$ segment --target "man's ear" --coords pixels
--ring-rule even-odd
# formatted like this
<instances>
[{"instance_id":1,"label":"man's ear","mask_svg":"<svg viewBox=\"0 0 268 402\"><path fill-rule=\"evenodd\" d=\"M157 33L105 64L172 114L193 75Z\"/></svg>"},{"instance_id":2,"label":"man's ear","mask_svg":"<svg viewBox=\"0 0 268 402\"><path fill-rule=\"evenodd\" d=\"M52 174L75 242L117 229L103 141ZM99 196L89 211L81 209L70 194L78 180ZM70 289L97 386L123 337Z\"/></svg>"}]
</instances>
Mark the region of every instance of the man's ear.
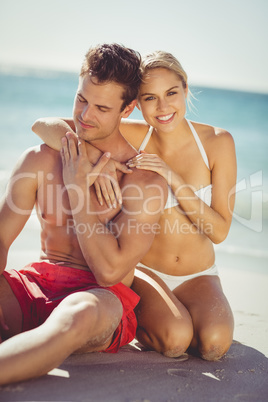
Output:
<instances>
[{"instance_id":1,"label":"man's ear","mask_svg":"<svg viewBox=\"0 0 268 402\"><path fill-rule=\"evenodd\" d=\"M135 100L137 99L133 100L130 104L126 106L122 113L122 118L127 118L132 112L137 104L137 100Z\"/></svg>"},{"instance_id":2,"label":"man's ear","mask_svg":"<svg viewBox=\"0 0 268 402\"><path fill-rule=\"evenodd\" d=\"M139 110L141 111L141 109L139 101L137 101L136 106L138 109Z\"/></svg>"}]
</instances>

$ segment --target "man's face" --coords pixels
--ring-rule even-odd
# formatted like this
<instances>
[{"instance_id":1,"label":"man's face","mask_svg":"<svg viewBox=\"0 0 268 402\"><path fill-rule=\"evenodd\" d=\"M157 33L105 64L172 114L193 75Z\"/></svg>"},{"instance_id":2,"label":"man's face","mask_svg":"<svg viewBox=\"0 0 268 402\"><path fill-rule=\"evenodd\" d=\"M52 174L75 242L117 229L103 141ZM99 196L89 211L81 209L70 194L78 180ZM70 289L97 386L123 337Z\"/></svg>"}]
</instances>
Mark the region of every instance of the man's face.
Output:
<instances>
[{"instance_id":1,"label":"man's face","mask_svg":"<svg viewBox=\"0 0 268 402\"><path fill-rule=\"evenodd\" d=\"M119 125L124 111L121 112L122 103L123 87L113 82L104 83L98 84L97 80L88 75L80 78L77 93L75 97L73 109L73 117L78 137L86 141L103 140L119 130Z\"/></svg>"}]
</instances>

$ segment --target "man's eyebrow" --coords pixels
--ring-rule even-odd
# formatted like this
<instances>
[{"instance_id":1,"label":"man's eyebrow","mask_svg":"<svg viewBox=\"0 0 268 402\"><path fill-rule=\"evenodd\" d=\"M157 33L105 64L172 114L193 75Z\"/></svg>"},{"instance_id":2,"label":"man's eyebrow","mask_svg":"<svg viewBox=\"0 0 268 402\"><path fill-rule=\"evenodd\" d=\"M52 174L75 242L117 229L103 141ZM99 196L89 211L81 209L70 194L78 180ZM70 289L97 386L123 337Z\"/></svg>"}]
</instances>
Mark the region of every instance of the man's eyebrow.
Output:
<instances>
[{"instance_id":1,"label":"man's eyebrow","mask_svg":"<svg viewBox=\"0 0 268 402\"><path fill-rule=\"evenodd\" d=\"M95 106L97 106L99 108L104 108L108 110L111 110L112 108L113 107L108 107L110 106L96 104ZM85 97L81 94L82 93L78 91L77 94L77 95L83 99L83 100L87 101Z\"/></svg>"},{"instance_id":2,"label":"man's eyebrow","mask_svg":"<svg viewBox=\"0 0 268 402\"><path fill-rule=\"evenodd\" d=\"M81 97L83 100L86 100L82 94L80 93L82 92L77 91L77 96Z\"/></svg>"},{"instance_id":3,"label":"man's eyebrow","mask_svg":"<svg viewBox=\"0 0 268 402\"><path fill-rule=\"evenodd\" d=\"M96 104L95 106L97 106L99 108L104 108L108 110L111 110L112 108L113 107L108 107L110 106Z\"/></svg>"},{"instance_id":4,"label":"man's eyebrow","mask_svg":"<svg viewBox=\"0 0 268 402\"><path fill-rule=\"evenodd\" d=\"M139 96L143 96L154 95L154 93L143 93ZM168 92L176 88L179 88L179 86L174 86L165 91Z\"/></svg>"}]
</instances>

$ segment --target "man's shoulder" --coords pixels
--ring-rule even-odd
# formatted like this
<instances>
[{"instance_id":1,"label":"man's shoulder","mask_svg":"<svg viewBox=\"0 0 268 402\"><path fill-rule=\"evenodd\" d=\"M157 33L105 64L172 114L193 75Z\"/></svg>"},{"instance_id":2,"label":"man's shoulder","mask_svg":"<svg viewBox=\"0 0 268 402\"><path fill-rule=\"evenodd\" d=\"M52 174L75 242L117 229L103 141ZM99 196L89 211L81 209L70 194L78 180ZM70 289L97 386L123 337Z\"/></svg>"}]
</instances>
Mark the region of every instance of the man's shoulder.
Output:
<instances>
[{"instance_id":1,"label":"man's shoulder","mask_svg":"<svg viewBox=\"0 0 268 402\"><path fill-rule=\"evenodd\" d=\"M148 186L149 184L154 185L159 185L164 188L168 186L165 179L157 173L150 171L143 170L134 168L132 172L132 174L126 175L124 175L124 184L131 184L129 183L136 184L142 186Z\"/></svg>"},{"instance_id":2,"label":"man's shoulder","mask_svg":"<svg viewBox=\"0 0 268 402\"><path fill-rule=\"evenodd\" d=\"M149 183L154 184L158 184L164 186L166 186L166 182L162 176L161 176L157 173L156 172L138 169L134 169L133 171L134 175L133 174L133 179L142 182L140 183L145 183L146 185Z\"/></svg>"},{"instance_id":3,"label":"man's shoulder","mask_svg":"<svg viewBox=\"0 0 268 402\"><path fill-rule=\"evenodd\" d=\"M162 205L165 205L167 197L168 192L168 188L166 180L161 176L155 172L147 171L143 170L133 169L133 173L129 175L125 175L121 188L123 197L124 195L130 199L136 199L136 202L141 201L143 202L149 199L154 200ZM159 207L155 206L156 210Z\"/></svg>"},{"instance_id":4,"label":"man's shoulder","mask_svg":"<svg viewBox=\"0 0 268 402\"><path fill-rule=\"evenodd\" d=\"M32 170L39 168L43 168L47 167L54 161L59 157L59 153L53 150L44 144L39 145L28 148L22 153L17 162L15 169Z\"/></svg>"},{"instance_id":5,"label":"man's shoulder","mask_svg":"<svg viewBox=\"0 0 268 402\"><path fill-rule=\"evenodd\" d=\"M40 160L40 158L55 158L59 156L59 152L54 150L45 144L44 143L39 145L38 145L31 147L30 147L23 152L22 157L33 158Z\"/></svg>"}]
</instances>

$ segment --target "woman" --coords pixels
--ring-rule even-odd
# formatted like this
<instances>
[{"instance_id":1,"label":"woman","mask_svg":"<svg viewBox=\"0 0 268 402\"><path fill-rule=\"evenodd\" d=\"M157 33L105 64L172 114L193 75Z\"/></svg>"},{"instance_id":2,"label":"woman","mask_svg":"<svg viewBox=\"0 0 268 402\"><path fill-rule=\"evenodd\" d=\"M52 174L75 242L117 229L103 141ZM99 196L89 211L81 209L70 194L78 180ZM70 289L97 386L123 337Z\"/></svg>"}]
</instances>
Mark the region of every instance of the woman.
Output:
<instances>
[{"instance_id":1,"label":"woman","mask_svg":"<svg viewBox=\"0 0 268 402\"><path fill-rule=\"evenodd\" d=\"M172 357L179 356L188 349L207 360L216 360L224 355L232 344L233 328L233 317L230 307L222 289L216 265L213 244L222 242L227 236L231 223L235 199L236 165L235 148L232 136L222 129L186 120L186 100L188 93L187 75L178 61L169 53L158 51L145 57L142 64L143 82L139 90L138 105L146 122L128 121L123 122L120 128L122 133L133 146L141 152L138 156L127 163L129 168L145 169L156 172L165 178L169 186L169 197L151 248L140 264L132 287L141 298L137 314L139 326L136 338L145 346ZM72 126L72 122L54 119L37 121L32 129L53 148L57 147L56 133L61 137ZM108 188L112 205L115 201L113 194ZM54 130L46 130L51 123ZM99 187L97 191L101 200Z\"/></svg>"}]
</instances>

